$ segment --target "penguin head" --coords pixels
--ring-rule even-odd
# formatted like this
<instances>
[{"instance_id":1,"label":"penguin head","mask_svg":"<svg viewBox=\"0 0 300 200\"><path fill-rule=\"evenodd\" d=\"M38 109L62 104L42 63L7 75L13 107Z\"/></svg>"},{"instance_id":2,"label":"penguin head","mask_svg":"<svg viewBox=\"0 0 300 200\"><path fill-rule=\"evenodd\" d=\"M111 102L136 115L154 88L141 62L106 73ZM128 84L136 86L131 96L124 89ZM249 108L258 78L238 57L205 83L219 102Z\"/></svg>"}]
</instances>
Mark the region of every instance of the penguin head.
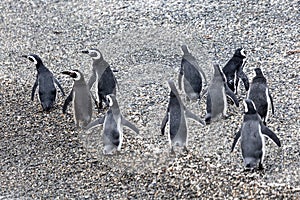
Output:
<instances>
[{"instance_id":1,"label":"penguin head","mask_svg":"<svg viewBox=\"0 0 300 200\"><path fill-rule=\"evenodd\" d=\"M213 64L214 72L214 77L222 77L222 80L225 82L227 82L227 80L222 70L218 64Z\"/></svg>"},{"instance_id":2,"label":"penguin head","mask_svg":"<svg viewBox=\"0 0 300 200\"><path fill-rule=\"evenodd\" d=\"M236 50L234 55L238 57L245 58L246 58L246 52L244 48L240 48L236 49Z\"/></svg>"},{"instance_id":3,"label":"penguin head","mask_svg":"<svg viewBox=\"0 0 300 200\"><path fill-rule=\"evenodd\" d=\"M249 99L245 99L244 102L245 114L253 114L257 113L255 105L253 101Z\"/></svg>"},{"instance_id":4,"label":"penguin head","mask_svg":"<svg viewBox=\"0 0 300 200\"><path fill-rule=\"evenodd\" d=\"M254 70L256 74L256 76L263 77L263 73L261 69L259 68L255 68Z\"/></svg>"},{"instance_id":5,"label":"penguin head","mask_svg":"<svg viewBox=\"0 0 300 200\"><path fill-rule=\"evenodd\" d=\"M189 53L189 49L188 49L187 45L182 45L181 48L184 54L188 54Z\"/></svg>"},{"instance_id":6,"label":"penguin head","mask_svg":"<svg viewBox=\"0 0 300 200\"><path fill-rule=\"evenodd\" d=\"M117 106L118 107L117 99L116 98L115 94L108 94L110 95L106 95L106 99L109 105L109 107L113 107Z\"/></svg>"},{"instance_id":7,"label":"penguin head","mask_svg":"<svg viewBox=\"0 0 300 200\"><path fill-rule=\"evenodd\" d=\"M178 90L176 88L174 81L170 80L168 80L168 83L171 90L170 95L171 96L177 96L175 97L179 96Z\"/></svg>"},{"instance_id":8,"label":"penguin head","mask_svg":"<svg viewBox=\"0 0 300 200\"><path fill-rule=\"evenodd\" d=\"M38 55L32 54L28 54L30 55L22 55L22 57L26 58L32 62L36 65L43 64L42 60L41 59Z\"/></svg>"},{"instance_id":9,"label":"penguin head","mask_svg":"<svg viewBox=\"0 0 300 200\"><path fill-rule=\"evenodd\" d=\"M90 49L86 50L82 50L81 52L85 54L87 54L91 57L93 57L91 58L97 60L102 58L102 56L101 52L97 49Z\"/></svg>"},{"instance_id":10,"label":"penguin head","mask_svg":"<svg viewBox=\"0 0 300 200\"><path fill-rule=\"evenodd\" d=\"M79 70L75 69L73 70L60 72L63 74L71 76L70 77L74 79L74 81L80 81L78 80L83 79L83 75Z\"/></svg>"}]
</instances>

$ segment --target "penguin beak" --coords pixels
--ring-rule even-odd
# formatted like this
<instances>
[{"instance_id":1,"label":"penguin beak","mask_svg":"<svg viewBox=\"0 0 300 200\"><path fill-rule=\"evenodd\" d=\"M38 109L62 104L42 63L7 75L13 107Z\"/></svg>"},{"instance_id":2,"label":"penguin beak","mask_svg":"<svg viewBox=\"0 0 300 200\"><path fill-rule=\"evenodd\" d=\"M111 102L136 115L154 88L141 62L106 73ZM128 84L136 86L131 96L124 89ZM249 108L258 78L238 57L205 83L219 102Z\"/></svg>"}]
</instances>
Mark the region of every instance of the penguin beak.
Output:
<instances>
[{"instance_id":1,"label":"penguin beak","mask_svg":"<svg viewBox=\"0 0 300 200\"><path fill-rule=\"evenodd\" d=\"M67 75L73 78L77 78L77 74L75 72L69 71L64 71L60 73L63 73L61 74Z\"/></svg>"},{"instance_id":2,"label":"penguin beak","mask_svg":"<svg viewBox=\"0 0 300 200\"><path fill-rule=\"evenodd\" d=\"M71 73L70 71L65 71L61 72L61 74L68 75L69 75L70 77Z\"/></svg>"},{"instance_id":3,"label":"penguin beak","mask_svg":"<svg viewBox=\"0 0 300 200\"><path fill-rule=\"evenodd\" d=\"M21 57L28 58L28 56L26 55L21 55Z\"/></svg>"},{"instance_id":4,"label":"penguin beak","mask_svg":"<svg viewBox=\"0 0 300 200\"><path fill-rule=\"evenodd\" d=\"M88 54L90 52L87 50L82 50L81 53Z\"/></svg>"}]
</instances>

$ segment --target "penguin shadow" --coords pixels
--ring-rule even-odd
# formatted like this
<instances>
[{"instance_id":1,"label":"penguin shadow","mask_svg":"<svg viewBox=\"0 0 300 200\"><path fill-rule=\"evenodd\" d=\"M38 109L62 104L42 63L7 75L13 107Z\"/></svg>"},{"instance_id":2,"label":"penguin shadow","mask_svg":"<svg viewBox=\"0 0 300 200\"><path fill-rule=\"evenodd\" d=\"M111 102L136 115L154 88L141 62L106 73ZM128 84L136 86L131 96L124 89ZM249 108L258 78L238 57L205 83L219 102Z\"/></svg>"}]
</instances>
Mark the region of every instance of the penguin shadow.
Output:
<instances>
[{"instance_id":1,"label":"penguin shadow","mask_svg":"<svg viewBox=\"0 0 300 200\"><path fill-rule=\"evenodd\" d=\"M241 170L241 174L242 173L245 175L254 174L258 174L260 176L264 176L268 170L264 167L260 166L252 169L249 169L245 168Z\"/></svg>"}]
</instances>

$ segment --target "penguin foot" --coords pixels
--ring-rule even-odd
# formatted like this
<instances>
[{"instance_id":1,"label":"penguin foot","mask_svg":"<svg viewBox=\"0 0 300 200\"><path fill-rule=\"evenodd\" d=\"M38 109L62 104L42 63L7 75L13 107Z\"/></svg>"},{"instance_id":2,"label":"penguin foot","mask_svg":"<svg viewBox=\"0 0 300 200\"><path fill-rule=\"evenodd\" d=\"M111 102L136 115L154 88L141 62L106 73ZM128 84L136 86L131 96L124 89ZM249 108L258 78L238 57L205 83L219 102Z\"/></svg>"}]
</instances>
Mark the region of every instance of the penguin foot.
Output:
<instances>
[{"instance_id":1,"label":"penguin foot","mask_svg":"<svg viewBox=\"0 0 300 200\"><path fill-rule=\"evenodd\" d=\"M210 115L206 115L205 118L205 124L208 125L211 123L211 115L209 114Z\"/></svg>"},{"instance_id":2,"label":"penguin foot","mask_svg":"<svg viewBox=\"0 0 300 200\"><path fill-rule=\"evenodd\" d=\"M173 147L172 146L170 153L171 156L176 156L176 154Z\"/></svg>"},{"instance_id":3,"label":"penguin foot","mask_svg":"<svg viewBox=\"0 0 300 200\"><path fill-rule=\"evenodd\" d=\"M183 149L188 155L189 151L185 145L183 148Z\"/></svg>"},{"instance_id":4,"label":"penguin foot","mask_svg":"<svg viewBox=\"0 0 300 200\"><path fill-rule=\"evenodd\" d=\"M264 168L262 164L263 163L259 163L258 171L259 170L263 170Z\"/></svg>"}]
</instances>

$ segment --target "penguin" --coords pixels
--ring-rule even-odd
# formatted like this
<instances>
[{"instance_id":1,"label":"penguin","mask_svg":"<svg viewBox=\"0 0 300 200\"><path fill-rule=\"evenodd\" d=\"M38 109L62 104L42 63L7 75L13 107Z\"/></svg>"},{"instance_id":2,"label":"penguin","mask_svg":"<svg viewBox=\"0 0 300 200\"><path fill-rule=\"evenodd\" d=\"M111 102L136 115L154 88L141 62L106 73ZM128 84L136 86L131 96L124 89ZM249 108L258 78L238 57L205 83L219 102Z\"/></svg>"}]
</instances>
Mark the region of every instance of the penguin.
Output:
<instances>
[{"instance_id":1,"label":"penguin","mask_svg":"<svg viewBox=\"0 0 300 200\"><path fill-rule=\"evenodd\" d=\"M179 90L182 90L182 78L183 76L183 80L184 90L187 96L187 100L192 100L192 101L201 99L201 95L200 95L202 88L202 81L203 77L205 80L205 84L207 84L207 80L205 74L201 68L199 66L195 58L189 51L187 46L182 44L181 48L183 52L184 53L182 57L180 71L178 76Z\"/></svg>"},{"instance_id":2,"label":"penguin","mask_svg":"<svg viewBox=\"0 0 300 200\"><path fill-rule=\"evenodd\" d=\"M207 92L207 96L206 109L207 113L205 117L205 121L207 125L208 124L213 120L215 120L222 114L224 118L228 115L226 115L227 107L227 99L226 95L230 97L238 108L239 104L239 103L237 98L233 92L227 85L226 78L224 74L220 68L219 65L215 64L213 65L214 69L214 74L211 82L208 88Z\"/></svg>"},{"instance_id":3,"label":"penguin","mask_svg":"<svg viewBox=\"0 0 300 200\"><path fill-rule=\"evenodd\" d=\"M274 114L274 110L273 99L269 91L266 78L265 78L261 69L260 68L256 68L254 69L256 74L251 83L249 92L248 93L248 99L251 99L254 103L257 109L258 114L259 114L263 121L265 125L269 115L269 111L271 107L272 109L272 114Z\"/></svg>"},{"instance_id":4,"label":"penguin","mask_svg":"<svg viewBox=\"0 0 300 200\"><path fill-rule=\"evenodd\" d=\"M170 92L169 101L166 114L163 119L161 126L161 134L164 135L167 122L169 121L169 135L168 135L171 152L171 154L175 154L174 147L174 146L178 146L183 147L186 152L188 152L187 146L188 144L188 130L186 121L186 117L194 120L198 122L203 125L205 125L204 121L203 121L198 117L195 115L185 107L181 99L173 81L169 79L168 83L171 90Z\"/></svg>"},{"instance_id":5,"label":"penguin","mask_svg":"<svg viewBox=\"0 0 300 200\"><path fill-rule=\"evenodd\" d=\"M55 85L56 84L59 88L61 91L63 96L65 96L64 90L63 89L58 81L53 75L53 74L43 63L41 59L38 55L32 54L28 55L22 55L22 57L26 58L32 62L36 65L37 74L35 82L32 88L31 98L32 102L34 99L34 95L38 85L39 87L38 92L39 96L39 100L42 106L43 111L50 111L53 107L55 102L57 91Z\"/></svg>"},{"instance_id":6,"label":"penguin","mask_svg":"<svg viewBox=\"0 0 300 200\"><path fill-rule=\"evenodd\" d=\"M106 96L110 94L115 94L116 96L116 91L117 81L110 67L110 66L104 59L101 52L97 49L91 49L87 50L82 50L82 53L87 54L93 59L92 68L92 74L88 82L88 86L90 90L96 82L97 90L96 88L98 103L95 99L93 95L92 96L92 97L96 103L97 106L100 110L104 108L103 107L102 102L103 102L107 105L109 104L106 100Z\"/></svg>"},{"instance_id":7,"label":"penguin","mask_svg":"<svg viewBox=\"0 0 300 200\"><path fill-rule=\"evenodd\" d=\"M236 49L234 54L233 56L226 64L222 69L227 79L227 83L229 88L234 92L237 94L238 94L237 89L238 89L238 85L240 78L243 82L246 90L247 92L249 89L249 82L248 78L244 72L243 71L243 67L245 66L246 60L246 53L244 49L243 48L240 48Z\"/></svg>"},{"instance_id":8,"label":"penguin","mask_svg":"<svg viewBox=\"0 0 300 200\"><path fill-rule=\"evenodd\" d=\"M279 139L274 132L264 125L260 117L257 112L254 102L247 98L244 102L245 110L244 114L243 123L239 130L236 134L232 145L231 152L233 152L235 145L241 137L241 147L244 164L245 169L253 169L257 167L257 164L259 164L259 169L263 169L263 163L265 152L265 143L264 136L268 137L279 147L281 147L281 143Z\"/></svg>"},{"instance_id":9,"label":"penguin","mask_svg":"<svg viewBox=\"0 0 300 200\"><path fill-rule=\"evenodd\" d=\"M75 69L73 70L60 72L73 78L74 82L72 89L69 95L65 101L63 107L63 112L65 115L68 106L72 100L74 120L76 127L79 128L82 124L82 128L83 127L87 126L90 122L92 117L92 103L90 91L85 81L84 76L79 70Z\"/></svg>"},{"instance_id":10,"label":"penguin","mask_svg":"<svg viewBox=\"0 0 300 200\"><path fill-rule=\"evenodd\" d=\"M103 147L103 154L106 155L110 155L114 154L115 151L120 152L123 140L123 126L127 126L128 127L138 134L139 134L139 131L137 127L125 119L121 113L115 94L110 94L106 96L106 102L108 102L109 108L104 117L99 118L92 122L86 127L84 128L87 130L93 127L103 124L103 137L102 135L104 149Z\"/></svg>"}]
</instances>

